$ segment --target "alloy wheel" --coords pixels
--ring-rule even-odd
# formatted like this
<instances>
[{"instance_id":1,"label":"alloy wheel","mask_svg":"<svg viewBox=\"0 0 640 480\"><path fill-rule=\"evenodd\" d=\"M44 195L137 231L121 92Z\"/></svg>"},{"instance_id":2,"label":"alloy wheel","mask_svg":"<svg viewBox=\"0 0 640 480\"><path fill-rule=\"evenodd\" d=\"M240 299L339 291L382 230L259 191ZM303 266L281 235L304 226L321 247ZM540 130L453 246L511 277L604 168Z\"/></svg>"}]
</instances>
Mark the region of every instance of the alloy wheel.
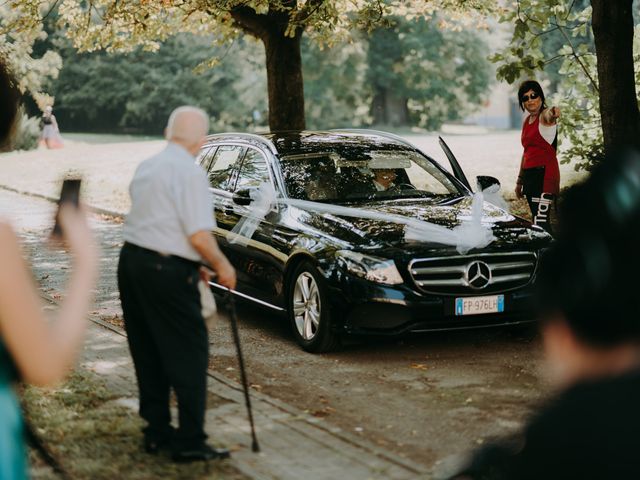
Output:
<instances>
[{"instance_id":1,"label":"alloy wheel","mask_svg":"<svg viewBox=\"0 0 640 480\"><path fill-rule=\"evenodd\" d=\"M302 272L298 277L295 284L293 294L293 314L296 328L301 337L307 341L312 340L316 335L320 326L321 308L320 293L316 282L312 275L307 272Z\"/></svg>"}]
</instances>

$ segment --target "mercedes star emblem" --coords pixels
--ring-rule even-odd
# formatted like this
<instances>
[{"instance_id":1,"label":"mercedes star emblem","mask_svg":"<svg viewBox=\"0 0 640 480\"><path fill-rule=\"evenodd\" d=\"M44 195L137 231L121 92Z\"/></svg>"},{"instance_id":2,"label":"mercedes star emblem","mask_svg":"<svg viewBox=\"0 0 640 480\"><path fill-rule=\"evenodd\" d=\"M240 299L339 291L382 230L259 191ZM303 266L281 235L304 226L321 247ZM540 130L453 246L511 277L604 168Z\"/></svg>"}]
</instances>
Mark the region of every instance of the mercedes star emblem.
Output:
<instances>
[{"instance_id":1,"label":"mercedes star emblem","mask_svg":"<svg viewBox=\"0 0 640 480\"><path fill-rule=\"evenodd\" d=\"M474 289L481 289L486 287L491 282L491 269L485 262L479 261L472 261L467 267L465 273L465 280L470 287Z\"/></svg>"}]
</instances>

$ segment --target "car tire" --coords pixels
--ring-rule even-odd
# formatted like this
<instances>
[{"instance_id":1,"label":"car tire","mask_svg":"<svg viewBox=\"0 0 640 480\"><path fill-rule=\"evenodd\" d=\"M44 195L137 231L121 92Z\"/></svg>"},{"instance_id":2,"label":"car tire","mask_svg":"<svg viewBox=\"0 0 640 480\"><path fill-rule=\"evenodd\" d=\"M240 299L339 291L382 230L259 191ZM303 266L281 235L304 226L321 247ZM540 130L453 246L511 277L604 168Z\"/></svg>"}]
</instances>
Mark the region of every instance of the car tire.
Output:
<instances>
[{"instance_id":1,"label":"car tire","mask_svg":"<svg viewBox=\"0 0 640 480\"><path fill-rule=\"evenodd\" d=\"M331 314L327 292L326 281L313 264L306 261L298 265L293 272L288 290L287 305L288 315L294 336L298 344L305 350L312 353L319 353L326 352L336 349L340 343L339 335L332 329Z\"/></svg>"}]
</instances>

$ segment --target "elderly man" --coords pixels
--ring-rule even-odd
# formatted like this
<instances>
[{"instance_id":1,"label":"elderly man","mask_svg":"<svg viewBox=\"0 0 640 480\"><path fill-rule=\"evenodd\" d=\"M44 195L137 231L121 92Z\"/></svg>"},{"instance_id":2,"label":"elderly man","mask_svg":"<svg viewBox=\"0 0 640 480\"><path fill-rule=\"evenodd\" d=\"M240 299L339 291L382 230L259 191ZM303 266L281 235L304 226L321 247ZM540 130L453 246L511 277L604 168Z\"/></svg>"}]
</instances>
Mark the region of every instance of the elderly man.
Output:
<instances>
[{"instance_id":1,"label":"elderly man","mask_svg":"<svg viewBox=\"0 0 640 480\"><path fill-rule=\"evenodd\" d=\"M160 448L171 448L174 461L183 462L229 457L228 451L212 448L205 443L204 423L206 406L206 371L208 364L208 337L201 311L198 280L207 274L201 266L205 262L216 272L218 283L230 288L235 288L236 273L210 234L215 225L206 174L194 161L208 130L208 118L202 110L192 107L180 107L171 114L165 132L168 144L164 150L139 164L130 186L131 209L124 226L124 242L118 267L118 281L129 346L135 366L140 398L140 415L147 423L144 433L144 449L155 454ZM178 401L179 427L173 431L169 406L170 388L174 390Z\"/></svg>"}]
</instances>

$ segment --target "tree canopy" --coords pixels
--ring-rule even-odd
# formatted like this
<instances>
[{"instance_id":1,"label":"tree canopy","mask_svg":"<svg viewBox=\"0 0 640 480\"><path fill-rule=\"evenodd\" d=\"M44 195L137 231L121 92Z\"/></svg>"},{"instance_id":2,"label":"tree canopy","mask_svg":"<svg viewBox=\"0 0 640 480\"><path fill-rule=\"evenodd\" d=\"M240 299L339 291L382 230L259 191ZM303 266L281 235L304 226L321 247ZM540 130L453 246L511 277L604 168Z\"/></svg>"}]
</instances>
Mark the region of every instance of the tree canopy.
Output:
<instances>
[{"instance_id":1,"label":"tree canopy","mask_svg":"<svg viewBox=\"0 0 640 480\"><path fill-rule=\"evenodd\" d=\"M368 37L368 60L367 83L373 88L373 100L372 111L374 124L395 125L417 125L430 129L437 129L446 121L459 119L482 103L487 94L491 69L486 59L487 45L477 34L467 31L454 31L444 28L438 28L438 15L430 20L423 18L409 20L399 17L393 19L391 25L374 29Z\"/></svg>"},{"instance_id":2,"label":"tree canopy","mask_svg":"<svg viewBox=\"0 0 640 480\"><path fill-rule=\"evenodd\" d=\"M186 103L197 105L209 112L214 130L263 128L266 110L264 56L256 41L240 38L228 45L211 47L210 38L188 34L179 34L165 41L157 52L146 52L139 48L131 52L108 54L102 51L78 53L60 31L48 24L48 41L36 43L35 52L53 49L61 54L63 65L58 78L46 88L55 97L57 121L66 129L82 131L160 133L170 111L177 106ZM479 36L468 32L453 32L439 26L436 19L400 20L369 35L363 33L324 49L310 39L302 41L306 120L311 128L334 128L338 126L367 126L372 125L417 126L436 130L445 121L458 120L482 104L489 80L489 62L483 57L487 47ZM394 94L400 109L409 114L395 122L386 121L379 109L393 106L390 101L381 106L378 98L381 85ZM398 54L387 60L379 50L381 39L394 46ZM214 54L220 61L213 69L196 69Z\"/></svg>"},{"instance_id":3,"label":"tree canopy","mask_svg":"<svg viewBox=\"0 0 640 480\"><path fill-rule=\"evenodd\" d=\"M263 58L255 46L239 40L230 48L215 47L222 61L216 68L200 73L195 67L209 59L212 52L208 40L187 34L181 34L167 40L157 52L146 52L140 49L124 54L107 54L103 52L79 53L62 39L55 43L64 45L59 51L64 61L58 80L51 82L50 90L56 100L56 117L63 128L81 131L128 132L160 134L171 111L178 106L186 104L196 105L208 112L212 121L211 126L214 130L227 129L243 129L252 123L252 111L266 112L264 93L266 81L261 63Z\"/></svg>"},{"instance_id":4,"label":"tree canopy","mask_svg":"<svg viewBox=\"0 0 640 480\"><path fill-rule=\"evenodd\" d=\"M33 54L34 43L45 38L44 21L50 13L51 5L45 2L31 1L20 2L16 1L0 3L0 53L6 61L19 83L20 91L30 93L42 108L50 102L50 98L44 92L44 86L49 79L56 78L62 62L60 57L55 51L47 51L44 55L38 56Z\"/></svg>"},{"instance_id":5,"label":"tree canopy","mask_svg":"<svg viewBox=\"0 0 640 480\"><path fill-rule=\"evenodd\" d=\"M215 33L216 44L223 44L240 35L247 34L259 39L265 46L269 108L269 124L272 129L305 128L304 99L300 42L304 33L316 41L329 45L348 36L355 30L369 30L388 21L389 16L396 15L407 18L428 17L439 11L447 11L452 19L462 18L462 12L483 13L492 8L493 2L486 0L218 0L176 0L125 2L114 0L66 0L58 5L57 12L76 48L85 51L103 48L112 51L130 51L139 46L148 50L157 50L161 42L180 31L200 35ZM8 7L19 13L20 20L13 21L14 28L23 30L35 29L47 12L58 2L45 0L9 0Z\"/></svg>"}]
</instances>

